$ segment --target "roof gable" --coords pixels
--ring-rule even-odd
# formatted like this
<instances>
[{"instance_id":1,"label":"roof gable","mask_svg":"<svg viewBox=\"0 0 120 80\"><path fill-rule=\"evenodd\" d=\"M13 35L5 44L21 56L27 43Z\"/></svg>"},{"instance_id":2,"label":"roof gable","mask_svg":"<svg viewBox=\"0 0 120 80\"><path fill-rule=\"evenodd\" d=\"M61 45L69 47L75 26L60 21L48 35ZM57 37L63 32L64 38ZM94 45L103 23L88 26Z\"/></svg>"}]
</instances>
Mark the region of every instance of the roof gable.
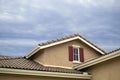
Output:
<instances>
[{"instance_id":1,"label":"roof gable","mask_svg":"<svg viewBox=\"0 0 120 80\"><path fill-rule=\"evenodd\" d=\"M79 40L83 42L95 50L102 54L105 54L105 51L104 51L89 41L84 38L78 34L74 34L69 36L64 37L54 40L48 41L44 43L39 44L38 46L34 48L31 52L26 55L26 58L28 58L35 54L37 52L41 49L43 49L54 46L68 42L74 40Z\"/></svg>"}]
</instances>

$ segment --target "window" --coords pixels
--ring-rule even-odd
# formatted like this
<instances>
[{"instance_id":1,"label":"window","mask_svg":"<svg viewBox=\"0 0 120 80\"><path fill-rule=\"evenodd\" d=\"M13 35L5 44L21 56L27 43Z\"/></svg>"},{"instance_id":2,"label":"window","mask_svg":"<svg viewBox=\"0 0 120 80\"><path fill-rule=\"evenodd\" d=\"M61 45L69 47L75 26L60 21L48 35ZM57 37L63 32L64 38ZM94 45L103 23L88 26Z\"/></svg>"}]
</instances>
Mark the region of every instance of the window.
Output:
<instances>
[{"instance_id":1,"label":"window","mask_svg":"<svg viewBox=\"0 0 120 80\"><path fill-rule=\"evenodd\" d=\"M76 62L80 61L78 62L84 62L84 52L83 48L81 48L77 46L78 47L74 46L69 46L68 51L69 49L69 61L78 61Z\"/></svg>"},{"instance_id":2,"label":"window","mask_svg":"<svg viewBox=\"0 0 120 80\"><path fill-rule=\"evenodd\" d=\"M73 61L79 61L79 48L73 48Z\"/></svg>"}]
</instances>

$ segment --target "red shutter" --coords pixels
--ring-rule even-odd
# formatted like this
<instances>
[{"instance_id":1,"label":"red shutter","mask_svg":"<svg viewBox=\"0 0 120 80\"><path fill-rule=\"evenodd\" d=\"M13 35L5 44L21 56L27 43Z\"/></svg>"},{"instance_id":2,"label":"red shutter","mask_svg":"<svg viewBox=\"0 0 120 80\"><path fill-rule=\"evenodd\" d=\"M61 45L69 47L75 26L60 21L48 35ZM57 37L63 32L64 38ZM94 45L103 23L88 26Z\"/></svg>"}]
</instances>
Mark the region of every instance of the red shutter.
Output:
<instances>
[{"instance_id":1,"label":"red shutter","mask_svg":"<svg viewBox=\"0 0 120 80\"><path fill-rule=\"evenodd\" d=\"M79 53L80 58L80 62L84 62L84 49L83 48L79 48L80 54Z\"/></svg>"},{"instance_id":2,"label":"red shutter","mask_svg":"<svg viewBox=\"0 0 120 80\"><path fill-rule=\"evenodd\" d=\"M73 47L71 46L68 47L69 53L69 61L73 61Z\"/></svg>"}]
</instances>

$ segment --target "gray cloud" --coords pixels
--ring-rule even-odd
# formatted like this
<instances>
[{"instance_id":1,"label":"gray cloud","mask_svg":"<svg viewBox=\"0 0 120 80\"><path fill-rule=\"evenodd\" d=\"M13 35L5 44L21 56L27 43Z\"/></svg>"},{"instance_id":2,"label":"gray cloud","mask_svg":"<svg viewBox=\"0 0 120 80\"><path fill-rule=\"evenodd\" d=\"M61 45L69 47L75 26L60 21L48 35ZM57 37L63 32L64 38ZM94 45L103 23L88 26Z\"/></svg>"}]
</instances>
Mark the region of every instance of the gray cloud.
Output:
<instances>
[{"instance_id":1,"label":"gray cloud","mask_svg":"<svg viewBox=\"0 0 120 80\"><path fill-rule=\"evenodd\" d=\"M16 46L11 44L14 42L14 40L17 44L16 45L20 45L20 47L18 48L23 47L28 45L30 46L31 44L31 48L31 50L35 43L36 44L42 41L44 41L56 38L75 33L79 33L89 40L96 44L107 51L109 51L113 48L114 49L118 47L120 47L120 36L119 38L120 32L119 33L120 27L120 9L120 1L116 0L59 0L61 1L55 0L15 0L11 1L7 0L0 0L0 44L5 46L2 48L1 52L5 54L8 53L3 51L7 48L9 52L13 50L13 49L8 49L10 45L14 48ZM23 50L21 53L26 54L27 51L29 47L25 47L26 50ZM22 39L22 42L17 43L17 41L21 41ZM13 51L13 54L17 52ZM18 49L17 49L18 51L22 49ZM26 42L24 45L24 41ZM115 41L115 45L113 41Z\"/></svg>"}]
</instances>

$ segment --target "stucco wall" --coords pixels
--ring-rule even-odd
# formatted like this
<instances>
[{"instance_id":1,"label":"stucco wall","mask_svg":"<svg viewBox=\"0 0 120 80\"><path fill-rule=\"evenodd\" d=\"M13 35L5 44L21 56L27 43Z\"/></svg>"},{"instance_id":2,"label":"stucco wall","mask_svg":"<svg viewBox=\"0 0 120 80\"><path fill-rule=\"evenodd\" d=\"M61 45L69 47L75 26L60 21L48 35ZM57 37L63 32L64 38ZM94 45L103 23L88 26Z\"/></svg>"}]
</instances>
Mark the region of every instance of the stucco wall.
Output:
<instances>
[{"instance_id":1,"label":"stucco wall","mask_svg":"<svg viewBox=\"0 0 120 80\"><path fill-rule=\"evenodd\" d=\"M120 80L120 57L116 57L118 58L115 58L105 62L99 64L86 69L83 70L86 71L87 71L91 73L92 75L92 80Z\"/></svg>"},{"instance_id":2,"label":"stucco wall","mask_svg":"<svg viewBox=\"0 0 120 80\"><path fill-rule=\"evenodd\" d=\"M73 66L73 62L70 62L69 59L68 50L68 46L75 45L77 45L83 48L84 48L84 53L85 61L91 59L92 58L94 58L101 55L96 51L94 50L90 47L79 40L75 40L73 41L72 41L62 44L47 48L38 52L34 57L34 60L43 64L48 65L54 65L58 66L71 67Z\"/></svg>"},{"instance_id":3,"label":"stucco wall","mask_svg":"<svg viewBox=\"0 0 120 80\"><path fill-rule=\"evenodd\" d=\"M62 78L58 78L46 77L32 76L22 75L18 75L4 74L0 74L0 80L83 80L81 79L76 79ZM84 78L84 80L85 80L85 79Z\"/></svg>"}]
</instances>

